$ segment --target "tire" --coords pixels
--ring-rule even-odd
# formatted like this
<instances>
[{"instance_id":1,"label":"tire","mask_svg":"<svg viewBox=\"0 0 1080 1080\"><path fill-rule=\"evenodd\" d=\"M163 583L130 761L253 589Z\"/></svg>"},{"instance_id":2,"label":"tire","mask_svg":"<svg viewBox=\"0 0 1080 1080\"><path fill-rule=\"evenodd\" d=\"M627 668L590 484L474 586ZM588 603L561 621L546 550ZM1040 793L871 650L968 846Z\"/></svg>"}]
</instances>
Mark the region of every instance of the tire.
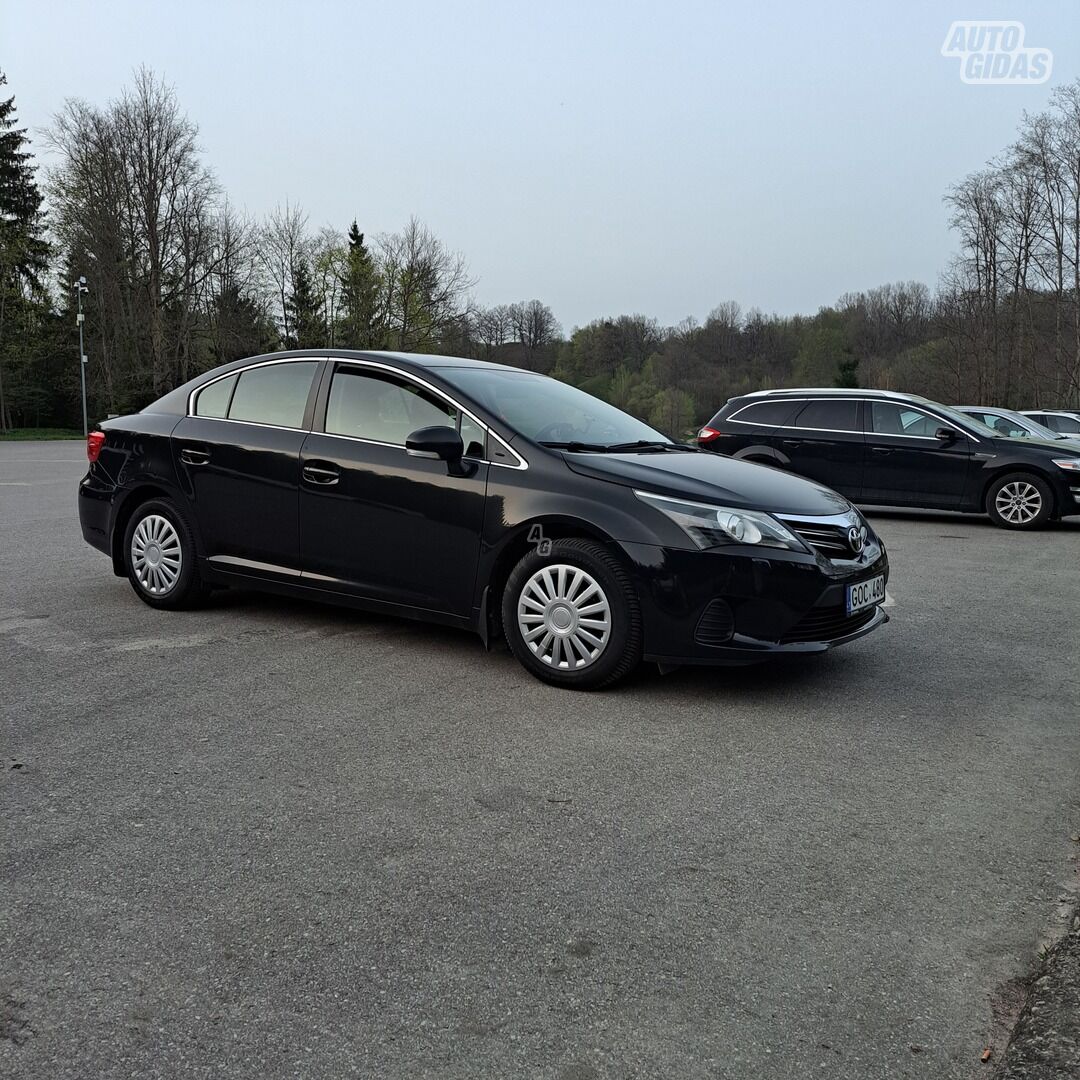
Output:
<instances>
[{"instance_id":1,"label":"tire","mask_svg":"<svg viewBox=\"0 0 1080 1080\"><path fill-rule=\"evenodd\" d=\"M986 494L985 508L992 522L999 527L1012 530L1035 529L1045 524L1053 512L1053 493L1046 480L1034 473L1016 472L997 478L991 485Z\"/></svg>"},{"instance_id":2,"label":"tire","mask_svg":"<svg viewBox=\"0 0 1080 1080\"><path fill-rule=\"evenodd\" d=\"M139 598L152 607L164 609L178 609L196 605L206 597L208 590L199 577L196 561L196 552L191 530L184 517L171 502L154 498L136 508L125 529L123 555L129 581Z\"/></svg>"},{"instance_id":3,"label":"tire","mask_svg":"<svg viewBox=\"0 0 1080 1080\"><path fill-rule=\"evenodd\" d=\"M554 540L543 556L538 547L524 556L511 572L503 592L501 610L504 634L512 652L530 673L549 684L572 689L596 689L616 683L640 664L642 653L642 622L637 594L625 569L605 547L591 540L576 539Z\"/></svg>"}]
</instances>

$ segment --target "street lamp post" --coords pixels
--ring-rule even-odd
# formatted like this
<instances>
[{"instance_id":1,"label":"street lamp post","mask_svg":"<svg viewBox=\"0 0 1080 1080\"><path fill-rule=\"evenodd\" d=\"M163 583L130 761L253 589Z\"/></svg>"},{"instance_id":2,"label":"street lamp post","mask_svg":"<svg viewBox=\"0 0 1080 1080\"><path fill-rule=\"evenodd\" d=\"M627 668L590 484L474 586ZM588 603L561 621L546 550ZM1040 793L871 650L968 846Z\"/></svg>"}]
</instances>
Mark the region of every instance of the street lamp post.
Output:
<instances>
[{"instance_id":1,"label":"street lamp post","mask_svg":"<svg viewBox=\"0 0 1080 1080\"><path fill-rule=\"evenodd\" d=\"M75 284L78 306L77 323L79 331L79 358L81 381L83 432L85 438L88 434L86 386L86 371L87 357L84 350L84 335L83 326L85 317L82 311L82 295L88 291L85 277L81 276Z\"/></svg>"}]
</instances>

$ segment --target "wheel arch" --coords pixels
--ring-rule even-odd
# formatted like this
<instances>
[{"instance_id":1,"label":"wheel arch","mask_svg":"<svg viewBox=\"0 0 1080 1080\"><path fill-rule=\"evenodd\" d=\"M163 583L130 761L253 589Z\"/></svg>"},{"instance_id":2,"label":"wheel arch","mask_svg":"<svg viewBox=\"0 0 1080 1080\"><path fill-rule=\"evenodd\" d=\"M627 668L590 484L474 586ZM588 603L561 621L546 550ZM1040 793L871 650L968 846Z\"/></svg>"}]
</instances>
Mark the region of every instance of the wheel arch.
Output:
<instances>
[{"instance_id":1,"label":"wheel arch","mask_svg":"<svg viewBox=\"0 0 1080 1080\"><path fill-rule=\"evenodd\" d=\"M1008 464L998 465L984 481L980 489L979 508L980 512L985 512L987 497L992 486L1004 476L1012 474L1029 473L1041 479L1046 485L1050 493L1051 501L1051 507L1050 518L1056 518L1059 514L1059 499L1053 476L1038 466L1027 462L1015 462Z\"/></svg>"},{"instance_id":2,"label":"wheel arch","mask_svg":"<svg viewBox=\"0 0 1080 1080\"><path fill-rule=\"evenodd\" d=\"M197 532L190 524L191 515L187 513L176 493L165 486L151 481L146 481L133 486L126 494L119 504L115 513L110 546L113 571L116 576L123 577L127 574L124 555L124 537L130 519L140 506L154 499L163 499L178 507L189 524L189 528L193 535L197 550L202 546Z\"/></svg>"},{"instance_id":3,"label":"wheel arch","mask_svg":"<svg viewBox=\"0 0 1080 1080\"><path fill-rule=\"evenodd\" d=\"M513 568L538 541L533 531L537 526L541 529L545 540L577 538L594 540L608 548L619 561L625 564L625 557L615 539L594 524L583 519L558 515L541 515L520 522L503 542L493 560L484 580L478 582L480 594L487 596L483 605L488 621L487 631L492 641L497 639L503 590Z\"/></svg>"}]
</instances>

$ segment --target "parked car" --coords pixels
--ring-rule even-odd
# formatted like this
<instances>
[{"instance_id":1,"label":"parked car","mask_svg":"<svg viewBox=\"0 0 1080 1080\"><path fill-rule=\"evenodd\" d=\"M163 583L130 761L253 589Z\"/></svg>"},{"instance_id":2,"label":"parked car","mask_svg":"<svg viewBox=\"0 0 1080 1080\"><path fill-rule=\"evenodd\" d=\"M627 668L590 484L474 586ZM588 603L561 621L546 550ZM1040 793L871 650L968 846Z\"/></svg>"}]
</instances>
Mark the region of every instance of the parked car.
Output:
<instances>
[{"instance_id":1,"label":"parked car","mask_svg":"<svg viewBox=\"0 0 1080 1080\"><path fill-rule=\"evenodd\" d=\"M1044 411L1036 410L1025 410L1022 414L1032 419L1058 433L1073 436L1080 437L1080 413L1067 410Z\"/></svg>"},{"instance_id":2,"label":"parked car","mask_svg":"<svg viewBox=\"0 0 1080 1080\"><path fill-rule=\"evenodd\" d=\"M884 545L848 500L816 483L672 442L645 424L582 391L535 373L463 359L390 353L312 351L259 357L226 365L186 383L136 414L108 421L88 436L89 471L78 488L82 534L151 607L178 608L195 602L211 587L236 585L282 592L473 629L487 643L500 633L529 672L559 686L589 688L614 683L644 658L666 667L690 663L748 663L780 654L818 653L881 627L888 563Z\"/></svg>"},{"instance_id":3,"label":"parked car","mask_svg":"<svg viewBox=\"0 0 1080 1080\"><path fill-rule=\"evenodd\" d=\"M1064 441L1080 447L1080 435L1072 436L1057 432L1039 423L1031 417L1015 411L1006 409L969 406L955 406L957 410L979 421L997 434L1010 438L1032 438L1050 442Z\"/></svg>"},{"instance_id":4,"label":"parked car","mask_svg":"<svg viewBox=\"0 0 1080 1080\"><path fill-rule=\"evenodd\" d=\"M736 458L770 464L821 482L858 504L903 506L987 513L995 524L1008 529L1033 529L1049 520L1080 513L1080 449L1063 444L1005 438L971 417L936 402L910 395L876 390L796 389L762 391L731 399L699 432L698 444Z\"/></svg>"}]
</instances>

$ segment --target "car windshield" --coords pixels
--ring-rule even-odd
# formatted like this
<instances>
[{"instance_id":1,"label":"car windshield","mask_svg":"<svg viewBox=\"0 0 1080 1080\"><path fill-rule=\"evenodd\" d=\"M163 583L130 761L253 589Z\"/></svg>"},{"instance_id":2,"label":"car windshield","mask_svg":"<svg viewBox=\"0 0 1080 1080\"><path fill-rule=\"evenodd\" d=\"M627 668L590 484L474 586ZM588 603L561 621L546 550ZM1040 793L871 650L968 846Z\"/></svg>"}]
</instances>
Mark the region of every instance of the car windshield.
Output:
<instances>
[{"instance_id":1,"label":"car windshield","mask_svg":"<svg viewBox=\"0 0 1080 1080\"><path fill-rule=\"evenodd\" d=\"M632 448L642 444L672 444L664 435L621 410L583 391L552 378L527 372L481 368L460 368L453 371L451 380L494 416L531 440L572 449Z\"/></svg>"}]
</instances>

